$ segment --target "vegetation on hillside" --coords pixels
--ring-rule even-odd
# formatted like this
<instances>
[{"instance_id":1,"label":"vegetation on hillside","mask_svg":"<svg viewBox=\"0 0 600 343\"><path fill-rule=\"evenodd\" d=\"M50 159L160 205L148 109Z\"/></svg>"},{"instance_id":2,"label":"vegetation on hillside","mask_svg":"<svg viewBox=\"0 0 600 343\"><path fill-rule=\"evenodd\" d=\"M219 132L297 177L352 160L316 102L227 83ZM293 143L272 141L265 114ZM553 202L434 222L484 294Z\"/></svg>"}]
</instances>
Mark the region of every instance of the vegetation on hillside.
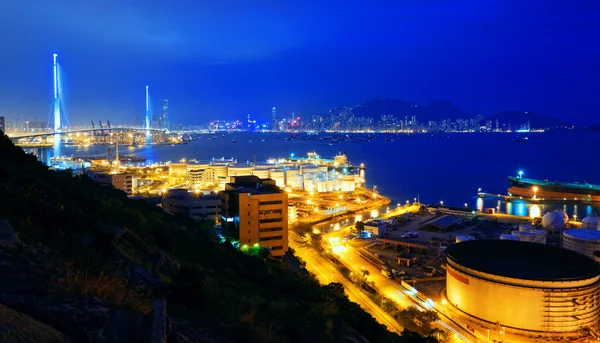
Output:
<instances>
[{"instance_id":1,"label":"vegetation on hillside","mask_svg":"<svg viewBox=\"0 0 600 343\"><path fill-rule=\"evenodd\" d=\"M51 171L11 143L8 137L1 135L0 143L0 217L9 221L25 243L42 243L54 249L60 257L61 264L53 269L53 280L47 287L48 298L64 296L94 296L116 308L122 308L130 312L149 313L153 298L167 298L169 316L186 318L191 322L226 339L249 342L326 342L343 341L357 332L372 342L421 342L420 336L408 335L399 336L389 332L358 306L347 299L340 284L321 286L310 276L303 276L272 261L240 252L228 242L221 242L211 230L186 219L170 217L160 209L144 201L128 199L123 192L94 183L88 177L61 171Z\"/></svg>"}]
</instances>

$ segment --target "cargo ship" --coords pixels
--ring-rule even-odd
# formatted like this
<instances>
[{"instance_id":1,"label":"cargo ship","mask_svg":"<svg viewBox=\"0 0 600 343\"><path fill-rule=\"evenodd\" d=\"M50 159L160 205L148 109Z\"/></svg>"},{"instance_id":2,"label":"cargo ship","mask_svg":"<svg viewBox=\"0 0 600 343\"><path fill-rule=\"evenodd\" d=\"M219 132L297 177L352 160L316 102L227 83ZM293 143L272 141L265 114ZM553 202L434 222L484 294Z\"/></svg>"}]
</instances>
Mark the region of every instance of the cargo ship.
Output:
<instances>
[{"instance_id":1,"label":"cargo ship","mask_svg":"<svg viewBox=\"0 0 600 343\"><path fill-rule=\"evenodd\" d=\"M530 198L536 200L566 201L587 202L600 202L600 185L590 184L586 182L582 183L555 182L555 181L531 179L523 177L523 173L521 170L517 176L509 176L509 181L512 185L508 190L509 196L517 196Z\"/></svg>"}]
</instances>

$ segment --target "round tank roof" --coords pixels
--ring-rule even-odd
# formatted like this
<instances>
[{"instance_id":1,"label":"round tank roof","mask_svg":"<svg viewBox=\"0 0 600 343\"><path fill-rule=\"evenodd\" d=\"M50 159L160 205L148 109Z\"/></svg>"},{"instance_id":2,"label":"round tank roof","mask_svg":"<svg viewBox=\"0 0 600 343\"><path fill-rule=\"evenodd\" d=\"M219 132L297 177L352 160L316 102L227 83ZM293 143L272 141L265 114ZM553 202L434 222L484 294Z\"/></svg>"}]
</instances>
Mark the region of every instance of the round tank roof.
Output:
<instances>
[{"instance_id":1,"label":"round tank roof","mask_svg":"<svg viewBox=\"0 0 600 343\"><path fill-rule=\"evenodd\" d=\"M572 237L578 239L592 241L599 241L600 243L600 232L599 230L591 229L571 229L569 230L565 230L563 233L564 236L567 236Z\"/></svg>"},{"instance_id":2,"label":"round tank roof","mask_svg":"<svg viewBox=\"0 0 600 343\"><path fill-rule=\"evenodd\" d=\"M570 250L531 242L504 240L478 240L474 241L466 241L449 246L446 251L447 258L465 267L483 272L501 276L520 279L545 281L578 280L591 278L600 275L600 267L586 256Z\"/></svg>"},{"instance_id":3,"label":"round tank roof","mask_svg":"<svg viewBox=\"0 0 600 343\"><path fill-rule=\"evenodd\" d=\"M581 223L581 228L590 229L596 229L596 228L600 229L600 222L598 216L595 215L584 217Z\"/></svg>"}]
</instances>

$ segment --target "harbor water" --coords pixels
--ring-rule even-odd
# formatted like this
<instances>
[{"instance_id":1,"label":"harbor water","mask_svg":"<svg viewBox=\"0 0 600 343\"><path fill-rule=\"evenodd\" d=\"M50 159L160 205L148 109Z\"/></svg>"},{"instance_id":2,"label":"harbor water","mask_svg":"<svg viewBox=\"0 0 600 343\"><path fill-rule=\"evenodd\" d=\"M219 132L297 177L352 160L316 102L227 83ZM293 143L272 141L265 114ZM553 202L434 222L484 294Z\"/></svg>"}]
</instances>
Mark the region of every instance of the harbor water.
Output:
<instances>
[{"instance_id":1,"label":"harbor water","mask_svg":"<svg viewBox=\"0 0 600 343\"><path fill-rule=\"evenodd\" d=\"M580 218L600 211L599 204L549 203L534 204L520 200L506 201L502 198L477 198L477 192L480 187L484 192L505 195L509 186L507 177L523 170L526 177L559 181L600 184L600 177L595 168L598 164L593 150L600 138L600 134L589 134L565 132L546 132L542 133L529 133L527 142L515 142L516 133L475 133L421 134L417 135L397 134L392 141L379 134L373 140L362 142L350 141L335 143L325 142L319 139L333 134L320 133L309 138L292 138L286 133L231 133L208 135L184 145L163 145L132 147L120 147L120 153L147 158L146 163L176 161L183 159L235 158L241 163L265 160L269 158L304 156L309 152L316 152L323 158L331 158L339 152L345 153L353 164L365 163L368 188L375 186L378 192L392 199L393 204L419 199L421 203L440 204L451 206L483 209L490 208L516 215L529 216L560 208L570 216L576 215ZM62 146L62 154L69 156L102 156L107 154L107 146Z\"/></svg>"}]
</instances>

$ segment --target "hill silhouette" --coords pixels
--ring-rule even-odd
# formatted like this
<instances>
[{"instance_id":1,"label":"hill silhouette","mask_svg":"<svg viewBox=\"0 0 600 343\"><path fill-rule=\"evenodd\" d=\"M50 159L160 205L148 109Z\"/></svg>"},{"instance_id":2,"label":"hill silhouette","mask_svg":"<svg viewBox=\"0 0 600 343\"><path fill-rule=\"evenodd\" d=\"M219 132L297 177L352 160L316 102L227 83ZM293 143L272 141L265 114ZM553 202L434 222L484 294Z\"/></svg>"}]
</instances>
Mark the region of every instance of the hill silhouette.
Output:
<instances>
[{"instance_id":1,"label":"hill silhouette","mask_svg":"<svg viewBox=\"0 0 600 343\"><path fill-rule=\"evenodd\" d=\"M376 119L380 119L382 115L393 115L401 119L407 117L416 116L419 122L432 121L438 121L448 119L453 121L457 119L466 119L472 117L456 107L453 103L447 100L441 100L433 101L428 104L423 106L406 102L400 99L384 98L377 98L369 100L353 109L353 113L357 116L362 117L367 117Z\"/></svg>"},{"instance_id":2,"label":"hill silhouette","mask_svg":"<svg viewBox=\"0 0 600 343\"><path fill-rule=\"evenodd\" d=\"M500 112L486 119L494 121L498 120L501 125L509 125L513 127L517 127L526 123L529 122L532 129L566 128L572 126L563 120L537 114L533 112L510 110L512 111L506 111Z\"/></svg>"}]
</instances>

